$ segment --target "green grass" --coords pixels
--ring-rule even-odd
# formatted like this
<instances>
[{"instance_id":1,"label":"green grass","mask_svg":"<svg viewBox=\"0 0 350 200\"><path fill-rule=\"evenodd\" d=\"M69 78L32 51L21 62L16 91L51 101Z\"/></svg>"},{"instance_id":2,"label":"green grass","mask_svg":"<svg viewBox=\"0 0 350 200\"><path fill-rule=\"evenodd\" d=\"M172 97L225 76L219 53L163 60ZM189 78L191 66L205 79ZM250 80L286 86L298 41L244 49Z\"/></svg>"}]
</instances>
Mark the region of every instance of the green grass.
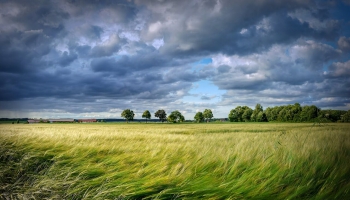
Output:
<instances>
[{"instance_id":1,"label":"green grass","mask_svg":"<svg viewBox=\"0 0 350 200\"><path fill-rule=\"evenodd\" d=\"M165 199L350 199L350 124L328 124L320 127L309 123L292 124L288 123L254 123L170 124L137 124L105 123L101 124L0 124L0 198L19 199Z\"/></svg>"}]
</instances>

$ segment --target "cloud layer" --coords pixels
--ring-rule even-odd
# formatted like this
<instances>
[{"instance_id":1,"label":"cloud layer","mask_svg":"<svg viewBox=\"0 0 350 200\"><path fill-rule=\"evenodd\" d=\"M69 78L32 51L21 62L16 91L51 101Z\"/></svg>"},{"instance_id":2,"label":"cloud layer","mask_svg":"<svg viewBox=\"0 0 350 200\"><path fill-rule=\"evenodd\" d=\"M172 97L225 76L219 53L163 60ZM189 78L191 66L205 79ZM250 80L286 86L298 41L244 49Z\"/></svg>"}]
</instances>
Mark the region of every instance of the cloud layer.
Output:
<instances>
[{"instance_id":1,"label":"cloud layer","mask_svg":"<svg viewBox=\"0 0 350 200\"><path fill-rule=\"evenodd\" d=\"M291 0L285 1L257 0L161 1L133 0L100 2L96 1L40 1L33 3L18 0L0 2L0 105L1 117L119 117L122 110L128 108L133 109L138 117L147 109L154 113L157 109L164 109L168 112L179 110L188 118L193 118L195 112L209 108L214 109L214 117L226 117L230 110L238 105L253 106L259 102L265 107L298 102L302 104L314 104L322 108L350 109L350 19L346 13L350 6L345 2L332 2Z\"/></svg>"}]
</instances>

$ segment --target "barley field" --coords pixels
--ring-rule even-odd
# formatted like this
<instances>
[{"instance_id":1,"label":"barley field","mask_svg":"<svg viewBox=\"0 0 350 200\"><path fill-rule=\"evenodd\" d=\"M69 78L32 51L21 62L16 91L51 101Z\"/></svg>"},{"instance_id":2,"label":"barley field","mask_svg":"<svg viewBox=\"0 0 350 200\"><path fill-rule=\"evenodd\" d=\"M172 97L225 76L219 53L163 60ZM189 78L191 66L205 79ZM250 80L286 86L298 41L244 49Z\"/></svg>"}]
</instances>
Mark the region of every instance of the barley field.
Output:
<instances>
[{"instance_id":1,"label":"barley field","mask_svg":"<svg viewBox=\"0 0 350 200\"><path fill-rule=\"evenodd\" d=\"M350 124L274 123L227 123L181 124L127 124L99 123L97 124L0 124L0 199L350 199Z\"/></svg>"}]
</instances>

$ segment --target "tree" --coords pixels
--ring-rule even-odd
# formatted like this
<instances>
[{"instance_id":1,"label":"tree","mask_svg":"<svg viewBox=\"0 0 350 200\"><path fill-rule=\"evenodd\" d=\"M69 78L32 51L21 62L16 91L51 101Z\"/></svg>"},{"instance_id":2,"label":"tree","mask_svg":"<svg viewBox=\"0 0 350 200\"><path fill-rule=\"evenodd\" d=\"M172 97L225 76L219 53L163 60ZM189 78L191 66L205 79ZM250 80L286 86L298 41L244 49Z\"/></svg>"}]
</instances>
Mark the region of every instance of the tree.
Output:
<instances>
[{"instance_id":1,"label":"tree","mask_svg":"<svg viewBox=\"0 0 350 200\"><path fill-rule=\"evenodd\" d=\"M200 122L204 121L204 117L202 112L197 112L195 116L194 117L195 121L199 123Z\"/></svg>"},{"instance_id":2,"label":"tree","mask_svg":"<svg viewBox=\"0 0 350 200\"><path fill-rule=\"evenodd\" d=\"M151 115L149 111L148 110L144 111L144 113L142 114L142 118L146 118L146 122L147 124L147 119L150 119L151 117Z\"/></svg>"},{"instance_id":3,"label":"tree","mask_svg":"<svg viewBox=\"0 0 350 200\"><path fill-rule=\"evenodd\" d=\"M293 121L295 122L299 122L300 120L300 114L302 110L302 108L300 104L299 103L295 103L292 108L293 117Z\"/></svg>"},{"instance_id":4,"label":"tree","mask_svg":"<svg viewBox=\"0 0 350 200\"><path fill-rule=\"evenodd\" d=\"M341 116L341 122L350 122L350 111L349 109L346 113Z\"/></svg>"},{"instance_id":5,"label":"tree","mask_svg":"<svg viewBox=\"0 0 350 200\"><path fill-rule=\"evenodd\" d=\"M237 106L236 108L231 110L228 116L229 120L232 122L249 122L252 114L253 112L253 110L247 106Z\"/></svg>"},{"instance_id":6,"label":"tree","mask_svg":"<svg viewBox=\"0 0 350 200\"><path fill-rule=\"evenodd\" d=\"M165 111L163 110L159 110L155 113L155 117L159 118L161 122L163 122L167 119L167 115Z\"/></svg>"},{"instance_id":7,"label":"tree","mask_svg":"<svg viewBox=\"0 0 350 200\"><path fill-rule=\"evenodd\" d=\"M251 116L251 121L258 121L257 117L258 119L258 114L261 112L263 112L263 108L260 104L256 104L255 108Z\"/></svg>"},{"instance_id":8,"label":"tree","mask_svg":"<svg viewBox=\"0 0 350 200\"><path fill-rule=\"evenodd\" d=\"M207 122L210 121L211 118L213 118L213 115L211 110L209 109L205 109L203 113L203 117L205 118Z\"/></svg>"},{"instance_id":9,"label":"tree","mask_svg":"<svg viewBox=\"0 0 350 200\"><path fill-rule=\"evenodd\" d=\"M257 116L257 121L260 122L267 122L268 121L265 113L261 111L260 111Z\"/></svg>"},{"instance_id":10,"label":"tree","mask_svg":"<svg viewBox=\"0 0 350 200\"><path fill-rule=\"evenodd\" d=\"M185 119L183 115L178 111L177 110L172 112L171 113L168 117L167 120L170 122L176 123L177 122L183 122Z\"/></svg>"},{"instance_id":11,"label":"tree","mask_svg":"<svg viewBox=\"0 0 350 200\"><path fill-rule=\"evenodd\" d=\"M328 121L334 122L341 121L342 116L347 113L347 111L341 110L321 110L318 117L323 118Z\"/></svg>"},{"instance_id":12,"label":"tree","mask_svg":"<svg viewBox=\"0 0 350 200\"><path fill-rule=\"evenodd\" d=\"M253 110L250 108L246 106L244 106L243 109L244 111L242 115L242 121L247 122L249 122L251 119L251 115L253 114Z\"/></svg>"},{"instance_id":13,"label":"tree","mask_svg":"<svg viewBox=\"0 0 350 200\"><path fill-rule=\"evenodd\" d=\"M300 117L301 121L311 121L318 117L318 112L321 110L314 105L310 105L312 106L306 106L302 107L302 111L300 113Z\"/></svg>"},{"instance_id":14,"label":"tree","mask_svg":"<svg viewBox=\"0 0 350 200\"><path fill-rule=\"evenodd\" d=\"M133 111L129 109L124 110L121 114L121 117L125 118L127 123L128 123L129 120L133 120L133 119L135 115Z\"/></svg>"},{"instance_id":15,"label":"tree","mask_svg":"<svg viewBox=\"0 0 350 200\"><path fill-rule=\"evenodd\" d=\"M240 117L239 111L241 108L241 106L240 106L236 107L237 108L231 110L228 116L229 121L232 122L238 122Z\"/></svg>"}]
</instances>

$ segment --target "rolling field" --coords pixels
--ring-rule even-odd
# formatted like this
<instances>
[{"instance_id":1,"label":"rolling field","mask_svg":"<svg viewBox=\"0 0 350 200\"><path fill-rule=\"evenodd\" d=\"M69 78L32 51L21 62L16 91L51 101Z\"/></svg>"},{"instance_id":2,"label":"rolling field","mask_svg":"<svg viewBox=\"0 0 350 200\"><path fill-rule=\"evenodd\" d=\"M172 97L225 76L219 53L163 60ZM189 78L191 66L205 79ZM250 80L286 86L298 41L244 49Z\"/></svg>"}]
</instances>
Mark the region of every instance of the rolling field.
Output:
<instances>
[{"instance_id":1,"label":"rolling field","mask_svg":"<svg viewBox=\"0 0 350 200\"><path fill-rule=\"evenodd\" d=\"M0 199L350 199L350 124L327 124L320 126L308 123L242 123L178 124L114 124L100 123L98 124L0 124Z\"/></svg>"}]
</instances>

